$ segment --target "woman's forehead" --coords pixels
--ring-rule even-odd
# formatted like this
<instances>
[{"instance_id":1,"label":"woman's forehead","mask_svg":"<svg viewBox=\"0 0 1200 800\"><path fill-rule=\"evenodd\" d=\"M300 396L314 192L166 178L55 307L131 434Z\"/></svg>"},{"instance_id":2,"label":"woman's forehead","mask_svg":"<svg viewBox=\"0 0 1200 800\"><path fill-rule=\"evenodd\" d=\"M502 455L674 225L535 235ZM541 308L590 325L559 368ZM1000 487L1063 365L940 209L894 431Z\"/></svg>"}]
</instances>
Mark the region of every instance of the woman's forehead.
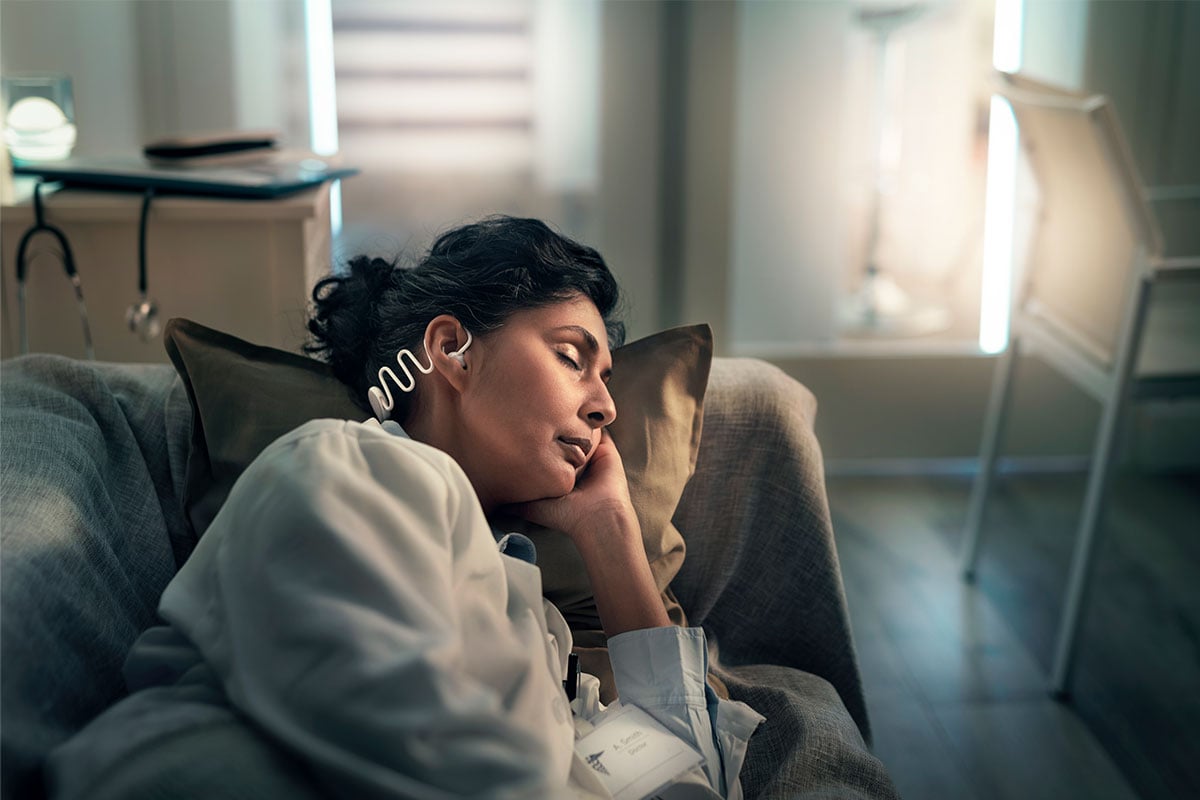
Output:
<instances>
[{"instance_id":1,"label":"woman's forehead","mask_svg":"<svg viewBox=\"0 0 1200 800\"><path fill-rule=\"evenodd\" d=\"M521 311L514 314L511 322L527 325L547 334L559 332L581 336L590 344L595 344L598 350L605 352L609 349L604 321L594 303L588 298L580 296L548 305Z\"/></svg>"}]
</instances>

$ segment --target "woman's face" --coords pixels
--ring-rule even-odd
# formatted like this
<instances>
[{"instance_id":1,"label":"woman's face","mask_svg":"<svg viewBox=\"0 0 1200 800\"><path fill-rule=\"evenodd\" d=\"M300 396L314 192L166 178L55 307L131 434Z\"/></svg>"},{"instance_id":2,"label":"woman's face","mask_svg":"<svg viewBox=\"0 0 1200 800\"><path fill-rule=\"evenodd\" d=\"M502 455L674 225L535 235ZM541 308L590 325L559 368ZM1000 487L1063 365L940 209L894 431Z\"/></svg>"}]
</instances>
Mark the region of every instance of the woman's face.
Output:
<instances>
[{"instance_id":1,"label":"woman's face","mask_svg":"<svg viewBox=\"0 0 1200 800\"><path fill-rule=\"evenodd\" d=\"M611 423L617 414L607 383L613 363L602 318L591 299L581 296L553 305L514 313L502 327L475 342L465 355L471 374L460 397L456 457L470 478L486 510L504 504L560 496L572 491L577 477L595 451L603 427Z\"/></svg>"}]
</instances>

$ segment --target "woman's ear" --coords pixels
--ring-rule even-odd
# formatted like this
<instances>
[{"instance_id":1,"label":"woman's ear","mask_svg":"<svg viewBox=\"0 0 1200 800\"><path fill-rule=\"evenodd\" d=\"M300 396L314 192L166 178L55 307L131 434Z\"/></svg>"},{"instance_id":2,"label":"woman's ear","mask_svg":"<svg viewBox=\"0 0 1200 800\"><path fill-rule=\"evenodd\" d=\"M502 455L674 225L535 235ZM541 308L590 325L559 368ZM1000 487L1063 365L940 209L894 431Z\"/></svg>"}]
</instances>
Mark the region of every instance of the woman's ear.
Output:
<instances>
[{"instance_id":1,"label":"woman's ear","mask_svg":"<svg viewBox=\"0 0 1200 800\"><path fill-rule=\"evenodd\" d=\"M466 349L470 335L453 315L444 314L436 317L427 324L424 341L427 356L432 366L451 386L461 392L465 386L470 356Z\"/></svg>"}]
</instances>

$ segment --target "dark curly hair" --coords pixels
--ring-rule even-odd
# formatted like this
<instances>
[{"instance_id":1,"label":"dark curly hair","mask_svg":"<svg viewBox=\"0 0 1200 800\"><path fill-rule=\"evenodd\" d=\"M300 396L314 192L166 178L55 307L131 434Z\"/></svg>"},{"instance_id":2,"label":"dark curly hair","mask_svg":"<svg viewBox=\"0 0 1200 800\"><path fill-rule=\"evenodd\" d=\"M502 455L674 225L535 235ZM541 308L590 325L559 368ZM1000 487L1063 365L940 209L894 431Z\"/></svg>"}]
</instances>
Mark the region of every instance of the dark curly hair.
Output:
<instances>
[{"instance_id":1,"label":"dark curly hair","mask_svg":"<svg viewBox=\"0 0 1200 800\"><path fill-rule=\"evenodd\" d=\"M421 355L425 330L431 320L442 313L455 316L477 339L498 328L516 311L541 307L582 295L592 300L604 320L611 348L624 343L625 327L617 318L620 296L618 285L598 251L557 233L537 219L494 216L450 230L437 238L426 256L412 267L400 266L399 261L365 256L352 257L344 271L322 278L312 290L313 310L307 326L312 338L304 350L326 361L365 411L371 411L366 400L367 389L376 383L379 367L394 363L397 351L405 347ZM396 419L405 420L411 407L411 396L401 395Z\"/></svg>"}]
</instances>

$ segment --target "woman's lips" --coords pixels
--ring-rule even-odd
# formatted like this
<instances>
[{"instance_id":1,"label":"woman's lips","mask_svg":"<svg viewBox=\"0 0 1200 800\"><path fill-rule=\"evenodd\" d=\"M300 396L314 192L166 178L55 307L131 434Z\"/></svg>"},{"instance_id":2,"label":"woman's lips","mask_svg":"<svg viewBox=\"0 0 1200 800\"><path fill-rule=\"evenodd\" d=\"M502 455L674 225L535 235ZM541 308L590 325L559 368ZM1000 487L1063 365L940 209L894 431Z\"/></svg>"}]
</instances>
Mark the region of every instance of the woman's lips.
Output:
<instances>
[{"instance_id":1,"label":"woman's lips","mask_svg":"<svg viewBox=\"0 0 1200 800\"><path fill-rule=\"evenodd\" d=\"M591 448L591 444L590 440L576 437L559 437L558 441L563 448L567 456L567 460L577 468L583 467L587 461L587 454Z\"/></svg>"}]
</instances>

